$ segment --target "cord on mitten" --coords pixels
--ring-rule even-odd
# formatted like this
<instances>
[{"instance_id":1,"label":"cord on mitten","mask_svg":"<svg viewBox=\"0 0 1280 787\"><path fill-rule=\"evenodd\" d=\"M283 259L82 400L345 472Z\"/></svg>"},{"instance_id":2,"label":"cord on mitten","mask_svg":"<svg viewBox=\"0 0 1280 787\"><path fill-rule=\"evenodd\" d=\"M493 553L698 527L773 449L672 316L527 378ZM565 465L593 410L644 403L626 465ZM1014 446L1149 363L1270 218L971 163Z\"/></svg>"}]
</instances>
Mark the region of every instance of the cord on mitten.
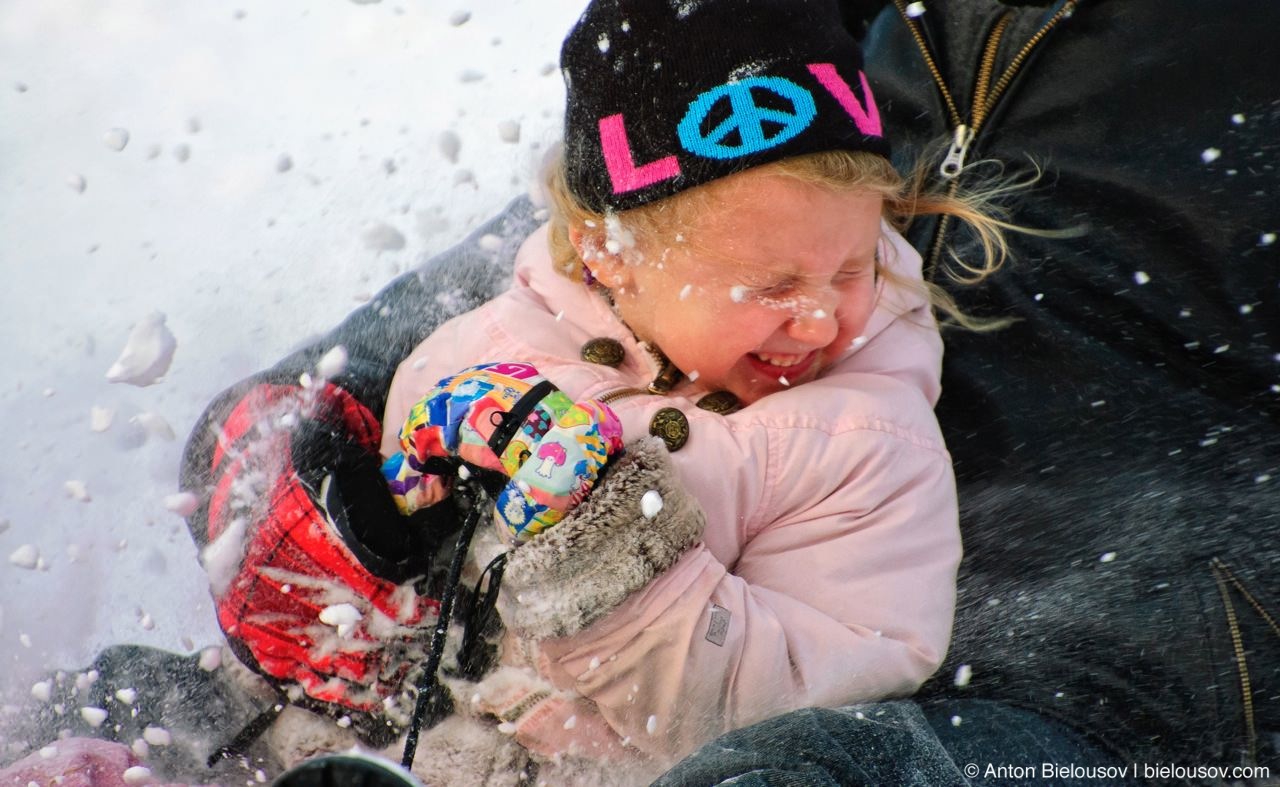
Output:
<instances>
[{"instance_id":1,"label":"cord on mitten","mask_svg":"<svg viewBox=\"0 0 1280 787\"><path fill-rule=\"evenodd\" d=\"M605 403L590 399L575 403L527 363L491 363L469 368L442 381L412 408L400 434L402 452L389 458L382 468L403 514L440 502L451 492L453 474L460 466L497 473L507 479L496 496L495 517L513 542L522 543L557 523L592 490L610 459L622 453L622 425Z\"/></svg>"}]
</instances>

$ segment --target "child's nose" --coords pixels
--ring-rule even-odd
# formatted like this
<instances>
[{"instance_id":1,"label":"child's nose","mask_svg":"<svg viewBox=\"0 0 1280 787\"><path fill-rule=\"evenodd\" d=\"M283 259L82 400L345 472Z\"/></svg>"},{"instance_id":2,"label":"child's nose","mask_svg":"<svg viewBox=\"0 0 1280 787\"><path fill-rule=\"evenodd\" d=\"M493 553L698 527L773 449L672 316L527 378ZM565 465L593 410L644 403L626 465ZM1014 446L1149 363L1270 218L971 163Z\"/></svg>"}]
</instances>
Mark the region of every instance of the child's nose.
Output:
<instances>
[{"instance_id":1,"label":"child's nose","mask_svg":"<svg viewBox=\"0 0 1280 787\"><path fill-rule=\"evenodd\" d=\"M834 341L838 332L838 322L834 313L834 304L795 313L786 328L789 337L815 347L823 347Z\"/></svg>"}]
</instances>

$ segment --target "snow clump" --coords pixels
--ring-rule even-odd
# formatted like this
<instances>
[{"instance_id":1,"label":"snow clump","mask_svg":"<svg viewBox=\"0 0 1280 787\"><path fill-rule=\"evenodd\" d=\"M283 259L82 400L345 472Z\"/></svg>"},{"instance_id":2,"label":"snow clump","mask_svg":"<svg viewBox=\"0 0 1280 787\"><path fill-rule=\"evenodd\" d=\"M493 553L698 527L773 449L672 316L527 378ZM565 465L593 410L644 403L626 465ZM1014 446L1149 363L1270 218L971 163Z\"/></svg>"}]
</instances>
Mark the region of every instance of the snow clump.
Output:
<instances>
[{"instance_id":1,"label":"snow clump","mask_svg":"<svg viewBox=\"0 0 1280 787\"><path fill-rule=\"evenodd\" d=\"M520 141L521 127L519 122L512 120L503 120L498 125L498 131L499 137L504 143L515 144Z\"/></svg>"},{"instance_id":2,"label":"snow clump","mask_svg":"<svg viewBox=\"0 0 1280 787\"><path fill-rule=\"evenodd\" d=\"M660 512L663 507L663 500L660 494L657 490L648 490L643 495L641 501L641 509L643 516L647 519L653 519Z\"/></svg>"},{"instance_id":3,"label":"snow clump","mask_svg":"<svg viewBox=\"0 0 1280 787\"><path fill-rule=\"evenodd\" d=\"M336 345L327 352L318 362L316 366L317 377L328 380L337 377L345 372L349 359L348 350L342 345Z\"/></svg>"},{"instance_id":4,"label":"snow clump","mask_svg":"<svg viewBox=\"0 0 1280 787\"><path fill-rule=\"evenodd\" d=\"M405 248L406 242L405 236L395 228L385 223L380 222L366 230L362 235L362 239L366 247L375 251L397 251Z\"/></svg>"},{"instance_id":5,"label":"snow clump","mask_svg":"<svg viewBox=\"0 0 1280 787\"><path fill-rule=\"evenodd\" d=\"M1201 156L1202 161L1206 164L1211 163L1216 160L1221 156L1221 150L1217 148L1211 147L1202 151Z\"/></svg>"},{"instance_id":6,"label":"snow clump","mask_svg":"<svg viewBox=\"0 0 1280 787\"><path fill-rule=\"evenodd\" d=\"M964 687L970 684L972 676L972 669L970 665L966 664L962 664L956 670L953 682L956 687Z\"/></svg>"},{"instance_id":7,"label":"snow clump","mask_svg":"<svg viewBox=\"0 0 1280 787\"><path fill-rule=\"evenodd\" d=\"M178 493L169 495L164 498L164 506L168 510L183 517L187 517L191 515L198 506L198 499L193 493L187 492Z\"/></svg>"},{"instance_id":8,"label":"snow clump","mask_svg":"<svg viewBox=\"0 0 1280 787\"><path fill-rule=\"evenodd\" d=\"M117 152L123 151L127 145L130 137L129 133L126 129L120 128L111 128L104 134L103 141L106 146L110 149Z\"/></svg>"},{"instance_id":9,"label":"snow clump","mask_svg":"<svg viewBox=\"0 0 1280 787\"><path fill-rule=\"evenodd\" d=\"M925 4L922 2L911 2L905 9L907 15L912 18L917 18L923 15L926 10Z\"/></svg>"},{"instance_id":10,"label":"snow clump","mask_svg":"<svg viewBox=\"0 0 1280 787\"><path fill-rule=\"evenodd\" d=\"M139 765L128 767L122 774L123 780L128 784L143 784L151 780L152 776L152 772L147 767Z\"/></svg>"},{"instance_id":11,"label":"snow clump","mask_svg":"<svg viewBox=\"0 0 1280 787\"><path fill-rule=\"evenodd\" d=\"M325 607L319 614L319 620L324 624L335 627L339 637L347 637L353 629L356 623L364 618L358 609L348 602Z\"/></svg>"},{"instance_id":12,"label":"snow clump","mask_svg":"<svg viewBox=\"0 0 1280 787\"><path fill-rule=\"evenodd\" d=\"M95 406L92 406L90 410L90 427L93 432L101 433L109 429L113 421L114 416L114 412L111 408Z\"/></svg>"},{"instance_id":13,"label":"snow clump","mask_svg":"<svg viewBox=\"0 0 1280 787\"><path fill-rule=\"evenodd\" d=\"M16 567L29 570L35 570L40 561L40 554L38 548L31 544L24 544L11 553L9 557L9 562Z\"/></svg>"},{"instance_id":14,"label":"snow clump","mask_svg":"<svg viewBox=\"0 0 1280 787\"><path fill-rule=\"evenodd\" d=\"M458 27L469 21L471 17L471 12L464 10L457 10L451 14L448 21L451 26Z\"/></svg>"},{"instance_id":15,"label":"snow clump","mask_svg":"<svg viewBox=\"0 0 1280 787\"><path fill-rule=\"evenodd\" d=\"M98 728L104 723L108 715L106 710L96 707L88 706L80 708L80 715L83 720L93 728Z\"/></svg>"},{"instance_id":16,"label":"snow clump","mask_svg":"<svg viewBox=\"0 0 1280 787\"><path fill-rule=\"evenodd\" d=\"M86 484L80 480L68 480L64 482L64 490L68 497L81 502L90 502L92 498L88 492Z\"/></svg>"},{"instance_id":17,"label":"snow clump","mask_svg":"<svg viewBox=\"0 0 1280 787\"><path fill-rule=\"evenodd\" d=\"M166 316L157 310L149 314L132 328L121 354L106 373L107 381L114 383L125 383L141 387L155 384L168 370L177 346L176 338L165 325Z\"/></svg>"}]
</instances>

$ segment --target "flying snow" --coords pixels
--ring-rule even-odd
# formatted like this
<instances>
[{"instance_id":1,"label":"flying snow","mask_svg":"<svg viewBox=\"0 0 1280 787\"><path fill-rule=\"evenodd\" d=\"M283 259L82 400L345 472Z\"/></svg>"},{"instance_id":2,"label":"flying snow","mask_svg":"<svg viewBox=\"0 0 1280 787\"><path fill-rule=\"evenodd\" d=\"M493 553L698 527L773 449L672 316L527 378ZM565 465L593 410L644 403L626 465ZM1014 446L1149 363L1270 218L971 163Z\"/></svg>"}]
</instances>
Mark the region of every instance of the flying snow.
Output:
<instances>
[{"instance_id":1,"label":"flying snow","mask_svg":"<svg viewBox=\"0 0 1280 787\"><path fill-rule=\"evenodd\" d=\"M141 387L154 384L169 370L177 345L177 340L165 325L166 316L157 310L149 314L133 327L119 356L106 373L107 381L114 383L125 383Z\"/></svg>"},{"instance_id":2,"label":"flying snow","mask_svg":"<svg viewBox=\"0 0 1280 787\"><path fill-rule=\"evenodd\" d=\"M103 140L105 145L110 149L117 152L123 151L127 145L130 137L129 133L126 129L120 128L110 128L104 135Z\"/></svg>"},{"instance_id":3,"label":"flying snow","mask_svg":"<svg viewBox=\"0 0 1280 787\"><path fill-rule=\"evenodd\" d=\"M19 568L30 570L36 569L40 561L40 554L38 548L31 544L24 544L11 553L9 557L9 562L13 565Z\"/></svg>"},{"instance_id":4,"label":"flying snow","mask_svg":"<svg viewBox=\"0 0 1280 787\"><path fill-rule=\"evenodd\" d=\"M1214 147L1210 147L1201 152L1201 159L1205 164L1209 164L1221 157L1221 150Z\"/></svg>"}]
</instances>

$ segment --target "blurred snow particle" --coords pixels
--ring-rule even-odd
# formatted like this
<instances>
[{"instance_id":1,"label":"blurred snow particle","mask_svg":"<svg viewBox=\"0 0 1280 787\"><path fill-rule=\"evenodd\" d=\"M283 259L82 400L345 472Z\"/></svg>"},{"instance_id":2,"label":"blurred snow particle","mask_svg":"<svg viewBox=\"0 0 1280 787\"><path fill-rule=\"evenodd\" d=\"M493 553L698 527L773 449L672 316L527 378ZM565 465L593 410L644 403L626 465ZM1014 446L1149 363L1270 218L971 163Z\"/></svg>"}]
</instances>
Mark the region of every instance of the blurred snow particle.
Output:
<instances>
[{"instance_id":1,"label":"blurred snow particle","mask_svg":"<svg viewBox=\"0 0 1280 787\"><path fill-rule=\"evenodd\" d=\"M508 722L501 722L497 728L500 733L507 735L514 735L517 729L515 724Z\"/></svg>"},{"instance_id":2,"label":"blurred snow particle","mask_svg":"<svg viewBox=\"0 0 1280 787\"><path fill-rule=\"evenodd\" d=\"M191 134L196 134L200 132L202 128L202 123L198 117L192 116L187 120L187 131Z\"/></svg>"},{"instance_id":3,"label":"blurred snow particle","mask_svg":"<svg viewBox=\"0 0 1280 787\"><path fill-rule=\"evenodd\" d=\"M176 440L176 434L170 424L161 415L144 411L130 418L130 423L141 426L147 434L168 441Z\"/></svg>"},{"instance_id":4,"label":"blurred snow particle","mask_svg":"<svg viewBox=\"0 0 1280 787\"><path fill-rule=\"evenodd\" d=\"M1136 271L1133 276L1135 283L1139 285L1144 285L1150 282L1150 277L1145 271Z\"/></svg>"},{"instance_id":5,"label":"blurred snow particle","mask_svg":"<svg viewBox=\"0 0 1280 787\"><path fill-rule=\"evenodd\" d=\"M1211 163L1219 158L1221 155L1220 149L1210 147L1201 152L1201 160L1206 164Z\"/></svg>"},{"instance_id":6,"label":"blurred snow particle","mask_svg":"<svg viewBox=\"0 0 1280 787\"><path fill-rule=\"evenodd\" d=\"M965 687L969 685L972 677L972 667L968 664L962 664L956 670L953 681L955 686L960 687Z\"/></svg>"},{"instance_id":7,"label":"blurred snow particle","mask_svg":"<svg viewBox=\"0 0 1280 787\"><path fill-rule=\"evenodd\" d=\"M336 345L327 352L318 362L316 367L317 377L328 380L337 377L345 371L350 357L344 345Z\"/></svg>"},{"instance_id":8,"label":"blurred snow particle","mask_svg":"<svg viewBox=\"0 0 1280 787\"><path fill-rule=\"evenodd\" d=\"M50 681L46 680L35 683L31 688L31 696L41 702L48 702L51 697L51 693L52 685Z\"/></svg>"},{"instance_id":9,"label":"blurred snow particle","mask_svg":"<svg viewBox=\"0 0 1280 787\"><path fill-rule=\"evenodd\" d=\"M107 717L107 711L97 707L88 706L80 708L80 717L91 727L96 728L100 727Z\"/></svg>"},{"instance_id":10,"label":"blurred snow particle","mask_svg":"<svg viewBox=\"0 0 1280 787\"><path fill-rule=\"evenodd\" d=\"M502 238L493 234L486 234L477 239L477 246L485 251L493 253L501 250L503 243Z\"/></svg>"},{"instance_id":11,"label":"blurred snow particle","mask_svg":"<svg viewBox=\"0 0 1280 787\"><path fill-rule=\"evenodd\" d=\"M951 724L955 727L961 726L962 722L962 717L958 715L953 715L950 719Z\"/></svg>"},{"instance_id":12,"label":"blurred snow particle","mask_svg":"<svg viewBox=\"0 0 1280 787\"><path fill-rule=\"evenodd\" d=\"M57 755L57 747L53 744L40 748L39 753L40 757L44 759L50 759Z\"/></svg>"},{"instance_id":13,"label":"blurred snow particle","mask_svg":"<svg viewBox=\"0 0 1280 787\"><path fill-rule=\"evenodd\" d=\"M924 2L911 2L905 9L907 16L911 18L917 18L923 15L926 10Z\"/></svg>"},{"instance_id":14,"label":"blurred snow particle","mask_svg":"<svg viewBox=\"0 0 1280 787\"><path fill-rule=\"evenodd\" d=\"M221 661L222 657L221 648L215 646L206 648L201 652L198 663L199 668L207 672L211 672L218 669L221 665Z\"/></svg>"},{"instance_id":15,"label":"blurred snow particle","mask_svg":"<svg viewBox=\"0 0 1280 787\"><path fill-rule=\"evenodd\" d=\"M646 730L649 735L655 734L657 727L657 719L656 715L650 715L647 720L646 725Z\"/></svg>"},{"instance_id":16,"label":"blurred snow particle","mask_svg":"<svg viewBox=\"0 0 1280 787\"><path fill-rule=\"evenodd\" d=\"M543 76L547 76L553 73L557 70L556 64L552 62L545 62L539 69L539 75Z\"/></svg>"},{"instance_id":17,"label":"blurred snow particle","mask_svg":"<svg viewBox=\"0 0 1280 787\"><path fill-rule=\"evenodd\" d=\"M293 162L291 158L288 154L281 154L276 161L275 168L278 173L285 173L289 171L293 168Z\"/></svg>"},{"instance_id":18,"label":"blurred snow particle","mask_svg":"<svg viewBox=\"0 0 1280 787\"><path fill-rule=\"evenodd\" d=\"M144 784L152 780L152 773L147 767L140 765L135 765L127 768L123 771L122 776L123 781L128 784Z\"/></svg>"},{"instance_id":19,"label":"blurred snow particle","mask_svg":"<svg viewBox=\"0 0 1280 787\"><path fill-rule=\"evenodd\" d=\"M143 739L151 746L166 746L172 744L172 737L168 730L161 727L151 726L147 726L143 732Z\"/></svg>"},{"instance_id":20,"label":"blurred snow particle","mask_svg":"<svg viewBox=\"0 0 1280 787\"><path fill-rule=\"evenodd\" d=\"M155 629L155 625L153 617L149 613L145 613L140 616L139 623L144 630L150 631Z\"/></svg>"},{"instance_id":21,"label":"blurred snow particle","mask_svg":"<svg viewBox=\"0 0 1280 787\"><path fill-rule=\"evenodd\" d=\"M120 128L111 128L104 134L103 141L106 146L110 149L117 152L123 151L127 145L130 137L129 133L126 129Z\"/></svg>"},{"instance_id":22,"label":"blurred snow particle","mask_svg":"<svg viewBox=\"0 0 1280 787\"><path fill-rule=\"evenodd\" d=\"M685 284L680 291L678 295L678 299L682 301L687 299L690 294L691 294L693 287L691 284Z\"/></svg>"},{"instance_id":23,"label":"blurred snow particle","mask_svg":"<svg viewBox=\"0 0 1280 787\"><path fill-rule=\"evenodd\" d=\"M66 179L66 185L78 193L82 193L86 190L87 182L83 175L77 174L73 174Z\"/></svg>"},{"instance_id":24,"label":"blurred snow particle","mask_svg":"<svg viewBox=\"0 0 1280 787\"><path fill-rule=\"evenodd\" d=\"M778 379L780 384L785 387L790 387L790 381L784 376L780 376Z\"/></svg>"},{"instance_id":25,"label":"blurred snow particle","mask_svg":"<svg viewBox=\"0 0 1280 787\"><path fill-rule=\"evenodd\" d=\"M166 509L180 516L185 517L190 516L198 506L198 499L193 493L187 492L182 492L169 495L164 498L164 505Z\"/></svg>"},{"instance_id":26,"label":"blurred snow particle","mask_svg":"<svg viewBox=\"0 0 1280 787\"><path fill-rule=\"evenodd\" d=\"M1276 241L1277 237L1276 233L1270 232L1260 234L1259 245L1264 246L1268 246L1273 245Z\"/></svg>"},{"instance_id":27,"label":"blurred snow particle","mask_svg":"<svg viewBox=\"0 0 1280 787\"><path fill-rule=\"evenodd\" d=\"M467 183L475 184L475 177L473 172L468 169L459 169L454 173L453 180L453 185L459 185Z\"/></svg>"},{"instance_id":28,"label":"blurred snow particle","mask_svg":"<svg viewBox=\"0 0 1280 787\"><path fill-rule=\"evenodd\" d=\"M116 691L114 694L117 700L127 705L131 705L136 701L137 695L137 691L132 688L123 688Z\"/></svg>"},{"instance_id":29,"label":"blurred snow particle","mask_svg":"<svg viewBox=\"0 0 1280 787\"><path fill-rule=\"evenodd\" d=\"M14 88L17 92L21 93L25 93L30 88L24 83L19 81L14 83Z\"/></svg>"},{"instance_id":30,"label":"blurred snow particle","mask_svg":"<svg viewBox=\"0 0 1280 787\"><path fill-rule=\"evenodd\" d=\"M598 38L597 45L601 53L607 53L610 48L610 41L607 34L602 33Z\"/></svg>"},{"instance_id":31,"label":"blurred snow particle","mask_svg":"<svg viewBox=\"0 0 1280 787\"><path fill-rule=\"evenodd\" d=\"M1243 125L1246 121L1246 116L1241 113L1236 113L1231 116L1231 122L1235 125Z\"/></svg>"},{"instance_id":32,"label":"blurred snow particle","mask_svg":"<svg viewBox=\"0 0 1280 787\"><path fill-rule=\"evenodd\" d=\"M377 251L396 251L404 249L406 244L406 239L397 229L385 223L379 223L364 232L362 239L367 248Z\"/></svg>"},{"instance_id":33,"label":"blurred snow particle","mask_svg":"<svg viewBox=\"0 0 1280 787\"><path fill-rule=\"evenodd\" d=\"M64 491L70 497L81 502L89 502L91 499L84 482L79 480L69 480L64 483Z\"/></svg>"},{"instance_id":34,"label":"blurred snow particle","mask_svg":"<svg viewBox=\"0 0 1280 787\"><path fill-rule=\"evenodd\" d=\"M31 544L25 544L20 546L9 555L9 562L16 567L29 570L35 570L40 561L40 554L38 548Z\"/></svg>"},{"instance_id":35,"label":"blurred snow particle","mask_svg":"<svg viewBox=\"0 0 1280 787\"><path fill-rule=\"evenodd\" d=\"M572 715L565 721L563 725L563 729L568 730L573 729L576 725L577 720L576 715Z\"/></svg>"},{"instance_id":36,"label":"blurred snow particle","mask_svg":"<svg viewBox=\"0 0 1280 787\"><path fill-rule=\"evenodd\" d=\"M747 296L748 288L743 285L735 285L730 288L730 299L735 303L740 303L744 302Z\"/></svg>"},{"instance_id":37,"label":"blurred snow particle","mask_svg":"<svg viewBox=\"0 0 1280 787\"><path fill-rule=\"evenodd\" d=\"M149 146L146 156L147 160L154 160L159 158L163 151L162 145L157 144L153 144Z\"/></svg>"},{"instance_id":38,"label":"blurred snow particle","mask_svg":"<svg viewBox=\"0 0 1280 787\"><path fill-rule=\"evenodd\" d=\"M645 492L641 499L641 509L643 516L647 519L653 519L661 510L664 504L660 493L656 490L651 489Z\"/></svg>"},{"instance_id":39,"label":"blurred snow particle","mask_svg":"<svg viewBox=\"0 0 1280 787\"><path fill-rule=\"evenodd\" d=\"M22 646L26 648L32 648L32 641L29 635L25 633L21 633L19 636L19 641Z\"/></svg>"},{"instance_id":40,"label":"blurred snow particle","mask_svg":"<svg viewBox=\"0 0 1280 787\"><path fill-rule=\"evenodd\" d=\"M103 433L111 426L114 416L114 411L110 408L96 406L92 406L90 410L90 427L93 432Z\"/></svg>"},{"instance_id":41,"label":"blurred snow particle","mask_svg":"<svg viewBox=\"0 0 1280 787\"><path fill-rule=\"evenodd\" d=\"M1269 473L1263 473L1255 476L1254 481L1255 484L1261 484L1266 483L1270 481L1272 477Z\"/></svg>"},{"instance_id":42,"label":"blurred snow particle","mask_svg":"<svg viewBox=\"0 0 1280 787\"><path fill-rule=\"evenodd\" d=\"M442 155L452 163L457 163L461 145L461 140L457 133L450 130L442 131L438 138L437 143Z\"/></svg>"},{"instance_id":43,"label":"blurred snow particle","mask_svg":"<svg viewBox=\"0 0 1280 787\"><path fill-rule=\"evenodd\" d=\"M459 73L458 80L464 84L477 82L483 80L485 76L484 73L475 69L465 69Z\"/></svg>"},{"instance_id":44,"label":"blurred snow particle","mask_svg":"<svg viewBox=\"0 0 1280 787\"><path fill-rule=\"evenodd\" d=\"M190 159L191 151L189 145L185 144L186 143L177 145L172 149L172 154L177 162L184 163Z\"/></svg>"},{"instance_id":45,"label":"blurred snow particle","mask_svg":"<svg viewBox=\"0 0 1280 787\"><path fill-rule=\"evenodd\" d=\"M1117 556L1115 552L1106 552L1100 556L1099 561L1103 563L1107 563L1111 562L1115 560Z\"/></svg>"},{"instance_id":46,"label":"blurred snow particle","mask_svg":"<svg viewBox=\"0 0 1280 787\"><path fill-rule=\"evenodd\" d=\"M471 12L464 10L457 10L450 15L448 21L451 26L458 27L468 22L471 17Z\"/></svg>"},{"instance_id":47,"label":"blurred snow particle","mask_svg":"<svg viewBox=\"0 0 1280 787\"><path fill-rule=\"evenodd\" d=\"M0 517L0 534L2 534L9 530L11 523L8 519Z\"/></svg>"},{"instance_id":48,"label":"blurred snow particle","mask_svg":"<svg viewBox=\"0 0 1280 787\"><path fill-rule=\"evenodd\" d=\"M115 383L125 383L141 387L154 384L166 373L171 363L177 344L176 340L165 324L166 316L157 310L146 316L132 328L125 346L120 355L106 373L107 381Z\"/></svg>"},{"instance_id":49,"label":"blurred snow particle","mask_svg":"<svg viewBox=\"0 0 1280 787\"><path fill-rule=\"evenodd\" d=\"M336 720L337 726L341 728L349 728L352 723L350 716L345 715Z\"/></svg>"},{"instance_id":50,"label":"blurred snow particle","mask_svg":"<svg viewBox=\"0 0 1280 787\"><path fill-rule=\"evenodd\" d=\"M499 137L503 142L513 144L518 143L520 139L521 129L519 122L512 120L505 120L498 123L498 131Z\"/></svg>"},{"instance_id":51,"label":"blurred snow particle","mask_svg":"<svg viewBox=\"0 0 1280 787\"><path fill-rule=\"evenodd\" d=\"M130 749L137 757L144 759L148 757L150 753L149 745L141 738L137 738L131 744Z\"/></svg>"}]
</instances>

